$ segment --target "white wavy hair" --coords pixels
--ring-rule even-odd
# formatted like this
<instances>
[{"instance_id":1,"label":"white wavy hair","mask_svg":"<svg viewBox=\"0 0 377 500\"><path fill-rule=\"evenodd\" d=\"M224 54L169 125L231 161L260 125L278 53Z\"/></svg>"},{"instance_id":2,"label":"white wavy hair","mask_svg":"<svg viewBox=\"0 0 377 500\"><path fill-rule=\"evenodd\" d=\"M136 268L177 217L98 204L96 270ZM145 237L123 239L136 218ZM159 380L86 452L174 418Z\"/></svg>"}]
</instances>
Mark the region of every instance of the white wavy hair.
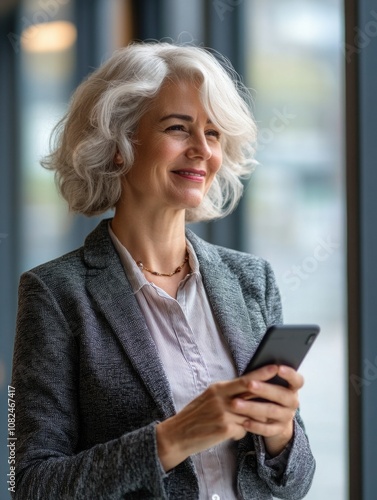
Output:
<instances>
[{"instance_id":1,"label":"white wavy hair","mask_svg":"<svg viewBox=\"0 0 377 500\"><path fill-rule=\"evenodd\" d=\"M90 216L102 213L115 206L121 195L121 178L132 168L134 160L134 150L132 138L140 120L158 94L166 79L195 81L199 86L202 103L210 119L221 132L221 142L223 153L223 163L200 206L186 211L186 221L209 220L225 216L235 208L244 191L241 179L248 177L253 170L256 135L256 126L250 110L251 99L249 92L241 82L228 60L218 54L214 55L204 48L158 43L135 43L114 52L110 59L88 77L75 91L67 113L52 131L52 152L41 161L42 166L55 171L56 180L60 191L72 211ZM124 161L121 165L113 160L118 152Z\"/></svg>"}]
</instances>

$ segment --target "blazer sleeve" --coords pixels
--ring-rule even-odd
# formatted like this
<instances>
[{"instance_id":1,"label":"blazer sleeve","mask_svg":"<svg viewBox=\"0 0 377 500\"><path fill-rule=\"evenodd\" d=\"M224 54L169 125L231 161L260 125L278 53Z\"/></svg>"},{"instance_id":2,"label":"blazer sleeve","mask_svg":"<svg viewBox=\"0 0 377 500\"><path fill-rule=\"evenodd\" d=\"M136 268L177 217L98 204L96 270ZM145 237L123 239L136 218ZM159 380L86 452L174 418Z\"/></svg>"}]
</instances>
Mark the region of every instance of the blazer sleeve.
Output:
<instances>
[{"instance_id":1,"label":"blazer sleeve","mask_svg":"<svg viewBox=\"0 0 377 500\"><path fill-rule=\"evenodd\" d=\"M77 340L52 292L36 274L29 272L22 276L19 289L19 306L13 364L13 385L16 391L16 491L12 498L19 500L43 500L52 498L87 499L118 499L129 493L128 498L166 498L163 480L165 476L158 457L156 443L155 422L111 441L96 445L92 448L77 452L80 429L78 395L78 381L79 361Z\"/></svg>"},{"instance_id":2,"label":"blazer sleeve","mask_svg":"<svg viewBox=\"0 0 377 500\"><path fill-rule=\"evenodd\" d=\"M295 417L294 426L294 434L293 439L286 449L278 456L271 459L266 455L263 437L254 435L253 437L256 455L258 475L267 485L275 497L290 500L300 500L305 496L310 488L313 478L315 470L315 460L312 454L302 419L298 410ZM266 261L266 278L265 295L267 315L267 326L274 324L278 324L283 323L282 309L280 295L276 282L274 274L269 264Z\"/></svg>"}]
</instances>

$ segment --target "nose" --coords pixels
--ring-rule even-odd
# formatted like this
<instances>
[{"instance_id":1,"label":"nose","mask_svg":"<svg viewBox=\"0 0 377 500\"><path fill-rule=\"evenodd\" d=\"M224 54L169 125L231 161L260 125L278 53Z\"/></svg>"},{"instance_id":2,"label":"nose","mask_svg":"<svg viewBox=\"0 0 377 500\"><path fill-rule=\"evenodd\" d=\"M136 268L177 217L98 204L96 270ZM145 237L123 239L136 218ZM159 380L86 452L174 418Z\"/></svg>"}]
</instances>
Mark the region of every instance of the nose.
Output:
<instances>
[{"instance_id":1,"label":"nose","mask_svg":"<svg viewBox=\"0 0 377 500\"><path fill-rule=\"evenodd\" d=\"M199 158L206 161L212 157L212 150L209 145L206 138L205 134L199 134L192 137L190 144L187 151L187 156L191 159L195 159Z\"/></svg>"}]
</instances>

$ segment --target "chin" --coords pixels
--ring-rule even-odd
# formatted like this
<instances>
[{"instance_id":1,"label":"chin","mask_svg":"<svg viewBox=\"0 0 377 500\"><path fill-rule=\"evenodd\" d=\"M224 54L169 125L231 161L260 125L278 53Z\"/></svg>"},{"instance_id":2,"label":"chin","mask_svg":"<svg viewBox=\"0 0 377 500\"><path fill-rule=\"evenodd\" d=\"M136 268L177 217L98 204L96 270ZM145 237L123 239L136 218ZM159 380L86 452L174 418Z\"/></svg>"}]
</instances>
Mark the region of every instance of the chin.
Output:
<instances>
[{"instance_id":1,"label":"chin","mask_svg":"<svg viewBox=\"0 0 377 500\"><path fill-rule=\"evenodd\" d=\"M182 203L186 209L194 209L200 206L203 201L204 197L203 193L187 193L181 200Z\"/></svg>"}]
</instances>

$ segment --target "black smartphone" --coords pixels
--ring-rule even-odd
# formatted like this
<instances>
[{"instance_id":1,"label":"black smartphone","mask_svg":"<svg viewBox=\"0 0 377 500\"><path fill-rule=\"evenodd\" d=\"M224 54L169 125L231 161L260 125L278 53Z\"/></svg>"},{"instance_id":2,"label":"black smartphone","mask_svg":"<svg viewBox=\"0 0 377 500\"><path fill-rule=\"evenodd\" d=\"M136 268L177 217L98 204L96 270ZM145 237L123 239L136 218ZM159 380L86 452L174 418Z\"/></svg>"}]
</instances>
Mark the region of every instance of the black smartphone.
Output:
<instances>
[{"instance_id":1,"label":"black smartphone","mask_svg":"<svg viewBox=\"0 0 377 500\"><path fill-rule=\"evenodd\" d=\"M244 372L247 373L266 365L270 364L287 365L297 370L316 339L320 331L319 325L283 325L274 325L269 327ZM278 376L271 378L268 382L282 385L288 387L287 381Z\"/></svg>"}]
</instances>

